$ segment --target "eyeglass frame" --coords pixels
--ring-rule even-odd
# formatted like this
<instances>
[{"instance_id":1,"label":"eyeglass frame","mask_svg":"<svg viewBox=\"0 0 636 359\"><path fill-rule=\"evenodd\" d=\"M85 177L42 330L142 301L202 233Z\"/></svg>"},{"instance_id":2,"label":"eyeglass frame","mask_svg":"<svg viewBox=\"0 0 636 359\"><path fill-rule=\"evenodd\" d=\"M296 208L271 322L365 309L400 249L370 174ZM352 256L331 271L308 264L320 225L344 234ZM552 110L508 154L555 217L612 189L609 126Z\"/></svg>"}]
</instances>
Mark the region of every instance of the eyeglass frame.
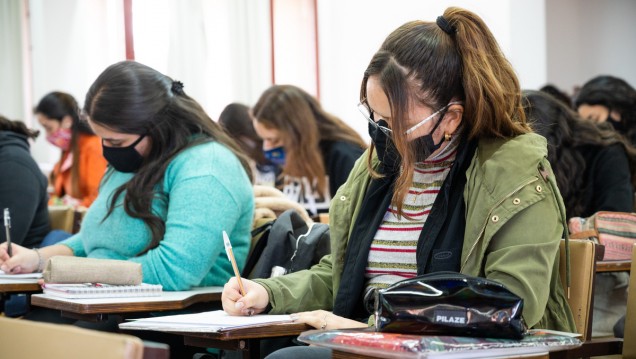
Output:
<instances>
[{"instance_id":1,"label":"eyeglass frame","mask_svg":"<svg viewBox=\"0 0 636 359\"><path fill-rule=\"evenodd\" d=\"M392 131L390 128L380 125L375 121L371 117L372 113L370 108L364 103L367 100L365 99L358 103L357 107L360 112L368 121L370 123L383 132L387 135L391 135ZM464 103L460 101L451 101L440 109L405 131L404 135L408 135L416 130L437 115L449 107L453 105L460 104Z\"/></svg>"}]
</instances>

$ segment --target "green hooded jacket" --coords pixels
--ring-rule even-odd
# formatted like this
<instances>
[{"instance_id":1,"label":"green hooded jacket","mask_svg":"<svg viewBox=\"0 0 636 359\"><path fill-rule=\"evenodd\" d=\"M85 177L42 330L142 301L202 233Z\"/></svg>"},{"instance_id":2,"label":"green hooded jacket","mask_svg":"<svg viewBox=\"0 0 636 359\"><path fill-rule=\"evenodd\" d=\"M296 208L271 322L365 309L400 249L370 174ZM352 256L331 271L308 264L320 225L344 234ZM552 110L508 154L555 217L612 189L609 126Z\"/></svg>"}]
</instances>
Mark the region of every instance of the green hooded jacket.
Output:
<instances>
[{"instance_id":1,"label":"green hooded jacket","mask_svg":"<svg viewBox=\"0 0 636 359\"><path fill-rule=\"evenodd\" d=\"M559 245L564 230L563 203L548 162L546 140L537 134L524 134L511 139L483 139L479 141L476 152L466 173L467 179L464 194L466 209L466 225L461 260L461 272L469 275L485 277L500 282L524 300L523 317L529 327L576 332L574 321L559 279ZM343 277L344 259L350 232L354 225L371 178L367 168L368 150L356 163L347 181L338 191L332 201L330 212L331 253L312 268L276 278L254 280L264 286L268 292L273 313L290 313L320 309L331 310ZM372 165L376 168L380 163L374 155Z\"/></svg>"}]
</instances>

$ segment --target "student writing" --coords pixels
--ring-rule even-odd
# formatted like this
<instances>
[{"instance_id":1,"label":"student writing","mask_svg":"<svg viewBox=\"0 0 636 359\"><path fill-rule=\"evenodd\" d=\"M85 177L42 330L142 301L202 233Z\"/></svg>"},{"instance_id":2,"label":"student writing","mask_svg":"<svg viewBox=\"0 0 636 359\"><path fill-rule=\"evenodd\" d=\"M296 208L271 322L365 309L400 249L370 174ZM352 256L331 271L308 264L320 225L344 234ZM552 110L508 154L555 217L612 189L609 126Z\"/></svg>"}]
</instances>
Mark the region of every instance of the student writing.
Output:
<instances>
[{"instance_id":1,"label":"student writing","mask_svg":"<svg viewBox=\"0 0 636 359\"><path fill-rule=\"evenodd\" d=\"M485 23L472 12L451 6L436 22L414 21L402 25L387 37L364 71L360 92L360 107L368 122L373 145L355 165L347 181L339 190L330 208L331 253L310 269L279 277L242 282L248 294L242 297L233 278L226 285L222 296L224 310L235 315L244 315L249 312L296 313L297 320L317 328L328 329L366 326L367 313L361 310L364 296L401 279L437 271L454 271L485 277L501 283L524 300L523 316L528 326L573 331L575 327L559 278L559 245L564 229L561 198L555 184L548 160L545 139L531 132L523 110L518 79ZM318 352L316 357L329 356L328 349L306 347L279 353L278 357L309 357L306 352Z\"/></svg>"}]
</instances>

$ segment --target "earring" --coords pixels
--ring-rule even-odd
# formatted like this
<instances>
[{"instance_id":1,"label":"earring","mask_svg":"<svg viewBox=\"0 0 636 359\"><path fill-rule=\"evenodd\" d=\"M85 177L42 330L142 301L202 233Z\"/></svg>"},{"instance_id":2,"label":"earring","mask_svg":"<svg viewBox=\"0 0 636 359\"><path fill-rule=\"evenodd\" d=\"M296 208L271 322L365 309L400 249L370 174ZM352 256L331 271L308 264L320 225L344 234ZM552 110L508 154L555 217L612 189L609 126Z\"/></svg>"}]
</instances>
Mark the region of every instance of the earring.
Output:
<instances>
[{"instance_id":1,"label":"earring","mask_svg":"<svg viewBox=\"0 0 636 359\"><path fill-rule=\"evenodd\" d=\"M445 133L444 137L445 141L450 141L452 137L452 134L448 133Z\"/></svg>"}]
</instances>

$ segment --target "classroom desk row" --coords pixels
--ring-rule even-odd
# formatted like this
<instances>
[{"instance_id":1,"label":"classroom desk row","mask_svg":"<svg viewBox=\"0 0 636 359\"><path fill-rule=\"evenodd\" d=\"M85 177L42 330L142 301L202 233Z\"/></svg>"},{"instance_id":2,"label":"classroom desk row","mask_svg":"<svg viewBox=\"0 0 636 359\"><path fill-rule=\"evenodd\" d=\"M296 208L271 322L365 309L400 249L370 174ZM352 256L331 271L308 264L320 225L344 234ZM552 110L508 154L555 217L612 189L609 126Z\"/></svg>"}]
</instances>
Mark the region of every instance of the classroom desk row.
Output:
<instances>
[{"instance_id":1,"label":"classroom desk row","mask_svg":"<svg viewBox=\"0 0 636 359\"><path fill-rule=\"evenodd\" d=\"M220 303L223 287L208 287L179 292L163 292L161 296L155 297L125 298L91 299L70 299L58 298L43 294L31 294L31 305L53 309L61 311L62 315L71 318L92 321L106 320L109 315L117 315L125 318L126 314L155 311L182 310L197 304L206 303ZM284 336L296 336L310 328L303 324L290 323L271 325L264 327L236 329L231 331L211 333L171 332L182 337L185 345L204 348L211 347L215 348L241 351L244 358L260 358L260 339ZM8 279L0 278L0 294L9 293L36 293L42 291L36 279ZM631 261L602 261L597 264L597 272L630 271ZM373 358L373 356L363 355L334 349L333 358ZM533 355L512 356L518 358L533 358L541 359L559 356L547 352Z\"/></svg>"}]
</instances>

